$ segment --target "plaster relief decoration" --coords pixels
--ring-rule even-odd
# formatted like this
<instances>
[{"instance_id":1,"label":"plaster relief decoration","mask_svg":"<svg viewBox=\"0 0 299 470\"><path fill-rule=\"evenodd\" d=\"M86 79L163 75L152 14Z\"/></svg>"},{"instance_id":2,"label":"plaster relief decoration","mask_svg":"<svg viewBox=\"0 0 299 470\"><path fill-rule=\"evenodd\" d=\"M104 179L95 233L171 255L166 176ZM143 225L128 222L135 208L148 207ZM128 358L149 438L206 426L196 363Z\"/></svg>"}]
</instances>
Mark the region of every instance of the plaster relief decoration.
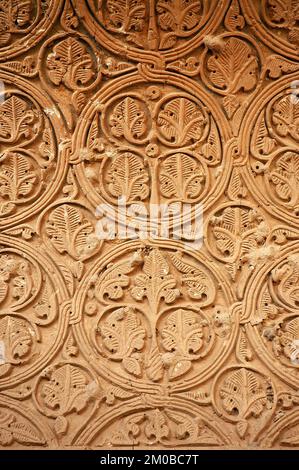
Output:
<instances>
[{"instance_id":1,"label":"plaster relief decoration","mask_svg":"<svg viewBox=\"0 0 299 470\"><path fill-rule=\"evenodd\" d=\"M62 0L4 0L0 2L0 449L291 449L299 447L299 1L270 0Z\"/></svg>"}]
</instances>

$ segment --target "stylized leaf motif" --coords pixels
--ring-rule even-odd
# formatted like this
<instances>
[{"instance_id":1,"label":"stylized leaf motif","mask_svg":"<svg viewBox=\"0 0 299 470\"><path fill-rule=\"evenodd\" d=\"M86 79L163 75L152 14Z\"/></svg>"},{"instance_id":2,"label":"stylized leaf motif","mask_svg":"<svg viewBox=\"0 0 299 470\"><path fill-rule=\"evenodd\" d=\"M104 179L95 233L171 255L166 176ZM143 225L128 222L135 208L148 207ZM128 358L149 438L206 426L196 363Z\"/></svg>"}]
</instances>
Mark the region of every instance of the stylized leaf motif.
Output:
<instances>
[{"instance_id":1,"label":"stylized leaf motif","mask_svg":"<svg viewBox=\"0 0 299 470\"><path fill-rule=\"evenodd\" d=\"M55 412L56 416L65 415L73 411L80 412L86 407L88 400L88 394L86 393L87 379L83 373L79 368L69 364L65 364L55 369L51 372L47 382L43 384L41 394L44 404L50 409Z\"/></svg>"},{"instance_id":2,"label":"stylized leaf motif","mask_svg":"<svg viewBox=\"0 0 299 470\"><path fill-rule=\"evenodd\" d=\"M116 445L126 442L128 444L142 444L149 445L160 444L169 446L172 445L186 445L194 444L202 446L220 446L222 443L214 429L200 419L196 420L188 414L183 411L177 412L172 407L160 409L147 410L132 414L121 421L118 430L109 437L109 441Z\"/></svg>"},{"instance_id":3,"label":"stylized leaf motif","mask_svg":"<svg viewBox=\"0 0 299 470\"><path fill-rule=\"evenodd\" d=\"M296 317L291 320L287 321L284 327L284 329L291 339L295 340L299 339L299 317Z\"/></svg>"},{"instance_id":4,"label":"stylized leaf motif","mask_svg":"<svg viewBox=\"0 0 299 470\"><path fill-rule=\"evenodd\" d=\"M135 269L134 260L130 260L114 265L115 264L108 265L106 269L100 275L96 283L95 288L95 295L98 300L105 303L105 297L111 300L117 300L123 297L124 293L123 289L129 285L130 279L128 275Z\"/></svg>"},{"instance_id":5,"label":"stylized leaf motif","mask_svg":"<svg viewBox=\"0 0 299 470\"><path fill-rule=\"evenodd\" d=\"M171 198L177 198L181 200L192 199L196 198L203 192L205 177L203 167L194 159L186 154L178 153L166 158L161 165L160 176L160 190L164 197Z\"/></svg>"},{"instance_id":6,"label":"stylized leaf motif","mask_svg":"<svg viewBox=\"0 0 299 470\"><path fill-rule=\"evenodd\" d=\"M38 319L38 324L45 324L51 322L55 318L56 310L55 294L53 294L51 287L47 278L43 280L43 281L39 295L38 300L33 304L32 309Z\"/></svg>"},{"instance_id":7,"label":"stylized leaf motif","mask_svg":"<svg viewBox=\"0 0 299 470\"><path fill-rule=\"evenodd\" d=\"M245 24L244 16L240 15L240 9L239 5L238 0L232 0L232 2L227 12L225 19L225 26L228 30L233 31L240 29L244 29Z\"/></svg>"},{"instance_id":8,"label":"stylized leaf motif","mask_svg":"<svg viewBox=\"0 0 299 470\"><path fill-rule=\"evenodd\" d=\"M162 344L166 351L175 352L179 355L184 357L193 358L193 355L197 355L204 346L204 338L203 323L199 317L193 312L182 309L178 309L169 315L161 332Z\"/></svg>"},{"instance_id":9,"label":"stylized leaf motif","mask_svg":"<svg viewBox=\"0 0 299 470\"><path fill-rule=\"evenodd\" d=\"M298 4L296 0L267 0L265 5L263 6L265 13L265 20L269 23L271 27L276 26L280 28L283 27L289 29L288 38L290 42L298 42L298 28L296 28L297 22L299 19L299 8ZM265 0L262 1L265 3Z\"/></svg>"},{"instance_id":10,"label":"stylized leaf motif","mask_svg":"<svg viewBox=\"0 0 299 470\"><path fill-rule=\"evenodd\" d=\"M267 6L266 11L270 12L269 13L269 17L270 17L272 21L281 23L281 21L286 19L286 17L288 9L288 0L267 0ZM265 0L263 0L263 3L265 3Z\"/></svg>"},{"instance_id":11,"label":"stylized leaf motif","mask_svg":"<svg viewBox=\"0 0 299 470\"><path fill-rule=\"evenodd\" d=\"M15 300L15 305L21 304L23 302L29 299L32 295L32 290L33 286L34 278L32 274L31 268L28 262L24 260L17 263L17 269L13 272L14 276L12 282L12 287L11 292L12 296Z\"/></svg>"},{"instance_id":12,"label":"stylized leaf motif","mask_svg":"<svg viewBox=\"0 0 299 470\"><path fill-rule=\"evenodd\" d=\"M228 189L227 191L228 195L231 200L237 200L246 197L247 193L247 190L244 184L243 177L242 179L242 174L239 169L238 167L233 170Z\"/></svg>"},{"instance_id":13,"label":"stylized leaf motif","mask_svg":"<svg viewBox=\"0 0 299 470\"><path fill-rule=\"evenodd\" d=\"M0 410L0 445L7 446L11 444L15 441L22 444L42 445L45 443L39 432L30 422L30 421L10 410L8 411L1 407Z\"/></svg>"},{"instance_id":14,"label":"stylized leaf motif","mask_svg":"<svg viewBox=\"0 0 299 470\"><path fill-rule=\"evenodd\" d=\"M111 56L105 58L103 63L102 66L102 72L105 76L110 77L115 77L119 75L123 72L126 71L130 71L134 70L134 66L130 63L125 61L121 61Z\"/></svg>"},{"instance_id":15,"label":"stylized leaf motif","mask_svg":"<svg viewBox=\"0 0 299 470\"><path fill-rule=\"evenodd\" d=\"M269 132L264 119L263 113L261 113L257 120L257 122L253 134L253 143L254 141L253 150L257 149L259 153L259 156L269 155L275 148L275 139L273 139L269 136Z\"/></svg>"},{"instance_id":16,"label":"stylized leaf motif","mask_svg":"<svg viewBox=\"0 0 299 470\"><path fill-rule=\"evenodd\" d=\"M228 374L222 382L219 393L222 401L223 407L228 413L234 416L240 421L246 419L252 415L257 417L262 413L267 402L266 388L258 374L244 368L240 368Z\"/></svg>"},{"instance_id":17,"label":"stylized leaf motif","mask_svg":"<svg viewBox=\"0 0 299 470\"><path fill-rule=\"evenodd\" d=\"M196 57L192 56L185 59L178 60L170 63L167 65L166 69L180 73L184 75L192 77L198 75L200 70L199 63L198 59Z\"/></svg>"},{"instance_id":18,"label":"stylized leaf motif","mask_svg":"<svg viewBox=\"0 0 299 470\"><path fill-rule=\"evenodd\" d=\"M76 342L72 333L73 332L70 332L66 340L63 351L63 355L65 358L66 359L70 359L78 354L79 350Z\"/></svg>"},{"instance_id":19,"label":"stylized leaf motif","mask_svg":"<svg viewBox=\"0 0 299 470\"><path fill-rule=\"evenodd\" d=\"M190 360L185 358L176 358L174 357L170 365L168 375L169 373L169 378L170 380L174 380L180 377L188 372L192 366L192 364Z\"/></svg>"},{"instance_id":20,"label":"stylized leaf motif","mask_svg":"<svg viewBox=\"0 0 299 470\"><path fill-rule=\"evenodd\" d=\"M80 114L87 102L87 99L85 94L81 92L75 92L72 96L72 102L75 109L78 115Z\"/></svg>"},{"instance_id":21,"label":"stylized leaf motif","mask_svg":"<svg viewBox=\"0 0 299 470\"><path fill-rule=\"evenodd\" d=\"M161 110L158 115L157 123L161 134L167 141L176 145L183 145L192 143L200 139L203 133L203 129L206 121L202 111L198 105L186 98L176 98L167 102Z\"/></svg>"},{"instance_id":22,"label":"stylized leaf motif","mask_svg":"<svg viewBox=\"0 0 299 470\"><path fill-rule=\"evenodd\" d=\"M154 249L146 256L143 268L143 274L139 274L136 276L134 281L135 285L131 290L132 297L138 301L142 301L145 296L148 300L153 313L158 313L158 306L161 299L164 299L166 304L173 303L180 294L180 290L175 288L176 284L176 280L170 273L169 266L166 260L162 254L158 249Z\"/></svg>"},{"instance_id":23,"label":"stylized leaf motif","mask_svg":"<svg viewBox=\"0 0 299 470\"><path fill-rule=\"evenodd\" d=\"M16 317L8 316L8 315L0 319L0 339L4 342L5 352L5 363L14 364L19 364L25 361L32 350L34 342L34 333L30 327L30 324L23 320Z\"/></svg>"},{"instance_id":24,"label":"stylized leaf motif","mask_svg":"<svg viewBox=\"0 0 299 470\"><path fill-rule=\"evenodd\" d=\"M147 129L146 122L146 117L144 111L142 110L141 103L136 99L130 97L126 97L119 103L115 106L109 120L112 134L116 137L124 137L128 142L135 143L145 135Z\"/></svg>"},{"instance_id":25,"label":"stylized leaf motif","mask_svg":"<svg viewBox=\"0 0 299 470\"><path fill-rule=\"evenodd\" d=\"M142 0L107 0L107 8L109 13L109 17L114 28L121 30L123 32L127 32L142 31L146 12L145 2Z\"/></svg>"},{"instance_id":26,"label":"stylized leaf motif","mask_svg":"<svg viewBox=\"0 0 299 470\"><path fill-rule=\"evenodd\" d=\"M118 445L126 443L128 445L138 444L151 445L160 444L169 446L172 445L186 445L194 444L202 446L220 446L222 442L212 426L206 423L201 419L196 419L183 411L177 412L172 406L157 409L147 410L136 413L136 411L128 416L121 420L117 430L113 432L109 439L114 445Z\"/></svg>"},{"instance_id":27,"label":"stylized leaf motif","mask_svg":"<svg viewBox=\"0 0 299 470\"><path fill-rule=\"evenodd\" d=\"M144 432L146 437L151 440L153 439L157 442L163 442L164 439L167 438L170 433L170 430L165 417L163 413L159 409L155 409L150 415L149 419L150 418L147 422L144 427Z\"/></svg>"},{"instance_id":28,"label":"stylized leaf motif","mask_svg":"<svg viewBox=\"0 0 299 470\"><path fill-rule=\"evenodd\" d=\"M70 0L67 0L64 7L61 18L60 19L61 26L67 31L72 31L77 28L79 24L79 20L74 9Z\"/></svg>"},{"instance_id":29,"label":"stylized leaf motif","mask_svg":"<svg viewBox=\"0 0 299 470\"><path fill-rule=\"evenodd\" d=\"M91 254L94 251L95 245L89 241L93 238L94 229L91 223L87 221L81 212L76 208L70 205L64 204L52 210L46 224L46 231L53 245L58 251L60 253L66 252L74 259L79 260Z\"/></svg>"},{"instance_id":30,"label":"stylized leaf motif","mask_svg":"<svg viewBox=\"0 0 299 470\"><path fill-rule=\"evenodd\" d=\"M209 304L212 303L215 297L215 289L213 281L210 278L203 270L194 266L183 260L182 253L172 253L170 257L174 266L179 272L183 273L182 280L183 285L186 285L188 293L191 299L198 300L205 304Z\"/></svg>"},{"instance_id":31,"label":"stylized leaf motif","mask_svg":"<svg viewBox=\"0 0 299 470\"><path fill-rule=\"evenodd\" d=\"M256 311L252 313L252 317L251 322L253 325L261 322L266 319L272 319L276 318L279 313L281 308L278 308L275 304L274 306L273 300L270 294L268 286L266 287L263 292L259 300L258 305Z\"/></svg>"},{"instance_id":32,"label":"stylized leaf motif","mask_svg":"<svg viewBox=\"0 0 299 470\"><path fill-rule=\"evenodd\" d=\"M299 155L295 153L291 152L286 152L277 162L276 169L270 173L270 178L271 182L275 185L275 189L277 194L282 200L287 202L289 205L294 206L298 203L299 199Z\"/></svg>"},{"instance_id":33,"label":"stylized leaf motif","mask_svg":"<svg viewBox=\"0 0 299 470\"><path fill-rule=\"evenodd\" d=\"M37 128L32 124L35 122L37 115L36 110L29 109L27 102L17 96L13 95L0 105L0 141L7 143L16 143L21 137L30 138L32 137L33 132Z\"/></svg>"},{"instance_id":34,"label":"stylized leaf motif","mask_svg":"<svg viewBox=\"0 0 299 470\"><path fill-rule=\"evenodd\" d=\"M97 154L102 154L105 149L105 147L103 141L100 137L100 135L99 116L97 112L95 114L90 125L90 127L87 139L87 144L88 148ZM91 155L93 156L85 155L86 160L94 158L94 154Z\"/></svg>"},{"instance_id":35,"label":"stylized leaf motif","mask_svg":"<svg viewBox=\"0 0 299 470\"><path fill-rule=\"evenodd\" d=\"M280 267L274 268L271 273L272 280L276 285L277 294L280 304L281 300L286 305L290 306L297 309L299 300L299 266L297 256L299 256L295 254L290 256L287 263Z\"/></svg>"},{"instance_id":36,"label":"stylized leaf motif","mask_svg":"<svg viewBox=\"0 0 299 470\"><path fill-rule=\"evenodd\" d=\"M17 153L8 152L5 156L0 165L0 197L7 197L10 201L17 202L24 197L31 193L38 179L36 175L32 170L32 166L29 158Z\"/></svg>"},{"instance_id":37,"label":"stylized leaf motif","mask_svg":"<svg viewBox=\"0 0 299 470\"><path fill-rule=\"evenodd\" d=\"M20 0L22 1L12 2L12 7L13 8L9 9L11 16L12 26L18 25L19 28L25 27L30 21L31 17L31 14L33 10L32 0Z\"/></svg>"},{"instance_id":38,"label":"stylized leaf motif","mask_svg":"<svg viewBox=\"0 0 299 470\"><path fill-rule=\"evenodd\" d=\"M161 50L165 50L175 46L175 45L177 41L177 37L175 33L167 33L163 35L162 36L159 46L160 51Z\"/></svg>"},{"instance_id":39,"label":"stylized leaf motif","mask_svg":"<svg viewBox=\"0 0 299 470\"><path fill-rule=\"evenodd\" d=\"M8 255L2 255L4 254L0 255L0 303L4 301L7 296L9 289L8 282L13 274L16 274L18 271L18 264L12 256ZM31 284L29 280L29 282L29 289L30 291L30 286ZM27 277L30 279L30 276ZM21 296L22 298L22 293Z\"/></svg>"},{"instance_id":40,"label":"stylized leaf motif","mask_svg":"<svg viewBox=\"0 0 299 470\"><path fill-rule=\"evenodd\" d=\"M163 348L172 355L168 358L169 368L169 378L172 380L185 374L191 367L191 361L205 355L208 344L204 332L204 328L208 324L193 312L183 309L178 309L169 315L161 331L161 335Z\"/></svg>"},{"instance_id":41,"label":"stylized leaf motif","mask_svg":"<svg viewBox=\"0 0 299 470\"><path fill-rule=\"evenodd\" d=\"M158 23L162 30L167 31L173 31L178 36L182 35L185 37L187 32L190 32L200 23L202 10L201 1L197 0L158 0L156 7L158 14Z\"/></svg>"},{"instance_id":42,"label":"stylized leaf motif","mask_svg":"<svg viewBox=\"0 0 299 470\"><path fill-rule=\"evenodd\" d=\"M250 210L244 207L228 207L223 210L219 216L215 216L211 218L212 233L215 238L217 250L221 253L223 260L233 262L242 254L247 253L254 248L258 246L258 233L256 238L252 230L257 230L262 220L254 210Z\"/></svg>"},{"instance_id":43,"label":"stylized leaf motif","mask_svg":"<svg viewBox=\"0 0 299 470\"><path fill-rule=\"evenodd\" d=\"M169 376L170 380L176 379L187 372L191 367L191 362L205 356L208 352L214 340L214 335L210 329L207 321L198 314L186 309L179 309L169 315L161 331L162 344L165 350L169 351L171 355L167 360L169 364Z\"/></svg>"},{"instance_id":44,"label":"stylized leaf motif","mask_svg":"<svg viewBox=\"0 0 299 470\"><path fill-rule=\"evenodd\" d=\"M3 68L7 69L22 76L28 77L32 77L36 75L37 74L36 65L36 61L34 57L32 56L26 56L23 60L19 61L13 61L5 62L5 66ZM0 14L0 46L1 44L1 40L2 36L1 31L1 11Z\"/></svg>"},{"instance_id":45,"label":"stylized leaf motif","mask_svg":"<svg viewBox=\"0 0 299 470\"><path fill-rule=\"evenodd\" d=\"M106 402L107 405L110 406L114 404L116 399L123 400L134 397L135 393L127 391L119 387L115 386L109 386L106 390L104 395Z\"/></svg>"},{"instance_id":46,"label":"stylized leaf motif","mask_svg":"<svg viewBox=\"0 0 299 470\"><path fill-rule=\"evenodd\" d=\"M289 73L297 71L299 67L299 65L296 63L286 59L278 55L269 55L263 65L264 69L268 72L269 77L273 79L276 79L280 77L285 73Z\"/></svg>"},{"instance_id":47,"label":"stylized leaf motif","mask_svg":"<svg viewBox=\"0 0 299 470\"><path fill-rule=\"evenodd\" d=\"M235 38L229 38L222 49L218 52L213 54L207 61L207 69L210 71L209 76L211 81L216 87L226 91L228 93L235 93L242 89L245 91L249 91L253 89L257 82L257 71L258 65L257 60L250 47L242 40Z\"/></svg>"},{"instance_id":48,"label":"stylized leaf motif","mask_svg":"<svg viewBox=\"0 0 299 470\"><path fill-rule=\"evenodd\" d=\"M299 139L299 104L298 100L291 95L287 95L275 103L273 107L273 114L272 119L276 130L279 135L285 137L289 135L294 139L298 141Z\"/></svg>"},{"instance_id":49,"label":"stylized leaf motif","mask_svg":"<svg viewBox=\"0 0 299 470\"><path fill-rule=\"evenodd\" d=\"M139 358L135 352L143 350L144 344L144 340L146 336L146 331L142 326L140 318L133 308L127 307L121 307L110 314L104 321L100 323L97 329L101 336L104 345L111 354L110 358L117 360L121 360L123 366L127 372L138 377L141 376L142 371Z\"/></svg>"},{"instance_id":50,"label":"stylized leaf motif","mask_svg":"<svg viewBox=\"0 0 299 470\"><path fill-rule=\"evenodd\" d=\"M242 328L240 331L237 346L236 354L239 361L244 363L245 362L251 361L253 358L253 354L249 346L249 345L245 330Z\"/></svg>"},{"instance_id":51,"label":"stylized leaf motif","mask_svg":"<svg viewBox=\"0 0 299 470\"><path fill-rule=\"evenodd\" d=\"M234 114L241 104L239 100L236 96L232 94L228 94L222 99L222 103L228 117L230 119L232 118Z\"/></svg>"},{"instance_id":52,"label":"stylized leaf motif","mask_svg":"<svg viewBox=\"0 0 299 470\"><path fill-rule=\"evenodd\" d=\"M206 141L201 147L200 152L200 156L204 158L207 161L208 165L214 165L218 164L221 160L221 143L219 133L216 124L212 119L211 123L209 135Z\"/></svg>"},{"instance_id":53,"label":"stylized leaf motif","mask_svg":"<svg viewBox=\"0 0 299 470\"><path fill-rule=\"evenodd\" d=\"M287 359L284 361L288 366L293 364L293 365L297 366L299 362L299 317L297 316L291 319L287 319L282 323L281 327L276 330L272 328L269 333L269 336L266 336L269 341L272 341L272 347L275 357L285 356L280 359ZM299 288L298 291L299 294Z\"/></svg>"},{"instance_id":54,"label":"stylized leaf motif","mask_svg":"<svg viewBox=\"0 0 299 470\"><path fill-rule=\"evenodd\" d=\"M24 28L30 24L32 16L32 4L31 0L25 0L21 1L17 0L18 1L2 1L0 7L1 7L0 16L0 46L6 46L10 41L12 37L11 31L15 31L16 27L20 32Z\"/></svg>"},{"instance_id":55,"label":"stylized leaf motif","mask_svg":"<svg viewBox=\"0 0 299 470\"><path fill-rule=\"evenodd\" d=\"M86 85L92 79L95 74L94 70L93 61L91 56L84 45L75 38L70 37L56 44L53 49L53 53L49 54L46 63L49 70L48 74L52 82L56 85L63 83L72 90L78 87L78 85Z\"/></svg>"},{"instance_id":56,"label":"stylized leaf motif","mask_svg":"<svg viewBox=\"0 0 299 470\"><path fill-rule=\"evenodd\" d=\"M141 158L129 152L123 154L116 157L111 164L107 177L108 187L111 194L115 197L125 197L127 203L138 200L145 200L149 194L149 188L147 184L149 179L147 172L145 169L144 164Z\"/></svg>"}]
</instances>

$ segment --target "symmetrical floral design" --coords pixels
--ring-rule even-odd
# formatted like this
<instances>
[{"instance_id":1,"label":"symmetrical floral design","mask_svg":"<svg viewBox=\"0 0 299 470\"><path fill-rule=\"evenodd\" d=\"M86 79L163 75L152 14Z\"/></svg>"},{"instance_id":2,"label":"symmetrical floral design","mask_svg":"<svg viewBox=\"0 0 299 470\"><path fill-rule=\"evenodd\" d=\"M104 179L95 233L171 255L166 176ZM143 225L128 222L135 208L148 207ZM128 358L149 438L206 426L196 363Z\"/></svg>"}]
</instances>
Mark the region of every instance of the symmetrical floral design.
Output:
<instances>
[{"instance_id":1,"label":"symmetrical floral design","mask_svg":"<svg viewBox=\"0 0 299 470\"><path fill-rule=\"evenodd\" d=\"M94 116L89 126L82 120L82 127L86 137L75 145L79 148L84 148L85 152L74 157L81 162L77 169L77 175L81 185L85 185L89 199L98 203L105 201L115 205L122 196L128 204L139 201L168 204L179 201L193 203L211 198L215 182L215 175L211 170L215 165L220 166L223 159L219 131L214 117L207 114L204 104L197 99L180 91L178 96L172 98L174 91L178 94L178 87L167 87L164 91L153 85L143 85L138 93L128 91L125 96L106 98L107 103L103 104L103 109L99 112L96 105ZM158 184L161 191L155 190ZM211 186L209 191L208 184L211 180Z\"/></svg>"},{"instance_id":2,"label":"symmetrical floral design","mask_svg":"<svg viewBox=\"0 0 299 470\"><path fill-rule=\"evenodd\" d=\"M87 86L95 74L93 61L91 56L84 45L76 39L70 37L63 40L53 47L53 52L49 54L46 61L50 80L56 85L60 85L62 83L67 87L71 89L76 89L77 86Z\"/></svg>"},{"instance_id":3,"label":"symmetrical floral design","mask_svg":"<svg viewBox=\"0 0 299 470\"><path fill-rule=\"evenodd\" d=\"M243 440L249 431L249 418L252 416L256 418L263 414L265 420L267 414L271 416L271 412L274 406L273 389L270 379L265 378L258 372L254 370L246 368L239 368L235 367L230 370L225 371L218 379L215 385L216 408L220 412L224 412L231 421L236 423L237 432Z\"/></svg>"},{"instance_id":4,"label":"symmetrical floral design","mask_svg":"<svg viewBox=\"0 0 299 470\"><path fill-rule=\"evenodd\" d=\"M156 2L149 0L140 0L136 1L128 0L108 0L104 2L92 1L87 1L100 24L113 34L115 37L133 47L148 50L168 50L179 45L183 39L192 37L197 33L206 18L202 16L204 11L210 16L212 12L209 3L205 0L198 1L194 0L160 0Z\"/></svg>"},{"instance_id":5,"label":"symmetrical floral design","mask_svg":"<svg viewBox=\"0 0 299 470\"><path fill-rule=\"evenodd\" d=\"M20 140L27 143L38 131L38 114L36 109L30 109L28 103L21 98L15 95L13 95L3 102L0 109L0 136L1 142L5 144L12 143L19 143Z\"/></svg>"},{"instance_id":6,"label":"symmetrical floral design","mask_svg":"<svg viewBox=\"0 0 299 470\"><path fill-rule=\"evenodd\" d=\"M299 119L298 82L299 10L297 0L0 0L0 448L100 449L105 448L211 449L299 448L299 251ZM189 243L196 224L201 243ZM183 221L186 209L191 218ZM184 221L189 227L181 234Z\"/></svg>"},{"instance_id":7,"label":"symmetrical floral design","mask_svg":"<svg viewBox=\"0 0 299 470\"><path fill-rule=\"evenodd\" d=\"M217 299L218 306L222 302L224 308L225 296L224 292L219 296L213 288L212 275L197 260L187 256L183 257L181 252L170 251L149 246L131 253L129 257L122 257L97 275L93 274L87 286L85 309L79 324L75 328L78 344L82 345L81 322L86 332L90 331L92 340L98 353L94 358L99 368L106 367L112 368L119 375L127 374L140 379L140 387L144 381L160 382L164 376L171 382L176 381L191 371L196 374L208 373L206 366L208 352L213 348L213 354L219 357L220 349L226 347L227 335L218 335L219 323L212 321L213 309L212 304ZM95 349L85 343L84 348L90 352ZM231 328L227 336L233 335ZM192 299L192 306L186 303ZM104 363L113 361L110 366ZM200 364L197 371L196 363Z\"/></svg>"}]
</instances>

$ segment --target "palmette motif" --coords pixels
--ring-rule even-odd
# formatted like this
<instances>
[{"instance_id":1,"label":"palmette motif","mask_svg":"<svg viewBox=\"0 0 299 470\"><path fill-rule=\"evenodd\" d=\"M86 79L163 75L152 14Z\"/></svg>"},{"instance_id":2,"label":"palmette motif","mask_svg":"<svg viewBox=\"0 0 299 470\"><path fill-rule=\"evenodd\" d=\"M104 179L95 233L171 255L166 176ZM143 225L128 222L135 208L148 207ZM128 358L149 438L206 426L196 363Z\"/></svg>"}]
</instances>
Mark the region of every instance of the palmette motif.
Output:
<instances>
[{"instance_id":1,"label":"palmette motif","mask_svg":"<svg viewBox=\"0 0 299 470\"><path fill-rule=\"evenodd\" d=\"M71 448L212 449L299 448L299 250L299 101L299 2L295 0L210 0L0 0L0 448ZM127 209L131 217L126 223L132 228L141 213L157 203L169 208L172 203L190 204L193 223L200 204L203 216L202 246L187 246L186 239L168 238L99 238L98 223L103 220L99 206L107 205L117 218Z\"/></svg>"}]
</instances>

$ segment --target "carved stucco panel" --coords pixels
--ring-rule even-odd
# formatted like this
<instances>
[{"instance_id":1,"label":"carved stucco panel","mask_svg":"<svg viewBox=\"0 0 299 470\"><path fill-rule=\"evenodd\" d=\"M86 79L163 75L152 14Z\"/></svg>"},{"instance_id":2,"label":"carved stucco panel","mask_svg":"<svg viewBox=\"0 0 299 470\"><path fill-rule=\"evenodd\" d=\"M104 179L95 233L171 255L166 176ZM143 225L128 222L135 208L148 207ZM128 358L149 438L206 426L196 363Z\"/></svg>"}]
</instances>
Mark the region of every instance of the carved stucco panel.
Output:
<instances>
[{"instance_id":1,"label":"carved stucco panel","mask_svg":"<svg viewBox=\"0 0 299 470\"><path fill-rule=\"evenodd\" d=\"M211 449L299 448L299 148L299 53L299 1L259 0L4 0L0 6L0 448L72 448ZM107 207L118 221L131 206L131 217L123 224L135 228L139 208L187 203L194 221L199 206L203 222L202 246L189 248L184 238L148 236L144 238L99 236L100 207ZM173 215L173 227L179 222Z\"/></svg>"}]
</instances>

